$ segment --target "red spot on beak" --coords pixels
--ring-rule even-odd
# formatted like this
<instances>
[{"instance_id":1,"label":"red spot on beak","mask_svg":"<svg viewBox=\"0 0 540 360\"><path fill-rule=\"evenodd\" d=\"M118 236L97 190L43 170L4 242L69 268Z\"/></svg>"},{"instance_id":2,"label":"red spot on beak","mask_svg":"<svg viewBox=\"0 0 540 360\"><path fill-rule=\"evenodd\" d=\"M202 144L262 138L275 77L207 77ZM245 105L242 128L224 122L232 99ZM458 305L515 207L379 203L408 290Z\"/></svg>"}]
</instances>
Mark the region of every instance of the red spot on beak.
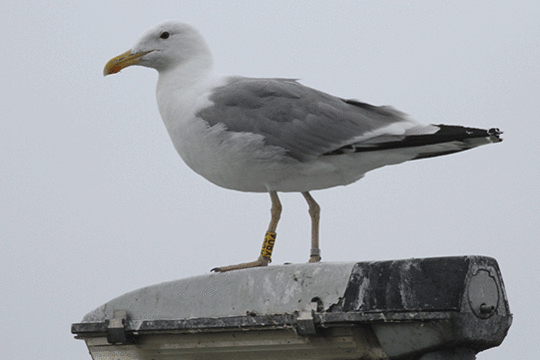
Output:
<instances>
[{"instance_id":1,"label":"red spot on beak","mask_svg":"<svg viewBox=\"0 0 540 360\"><path fill-rule=\"evenodd\" d=\"M112 67L111 68L109 71L110 74L114 74L119 72L122 68L121 66L117 65L116 65Z\"/></svg>"}]
</instances>

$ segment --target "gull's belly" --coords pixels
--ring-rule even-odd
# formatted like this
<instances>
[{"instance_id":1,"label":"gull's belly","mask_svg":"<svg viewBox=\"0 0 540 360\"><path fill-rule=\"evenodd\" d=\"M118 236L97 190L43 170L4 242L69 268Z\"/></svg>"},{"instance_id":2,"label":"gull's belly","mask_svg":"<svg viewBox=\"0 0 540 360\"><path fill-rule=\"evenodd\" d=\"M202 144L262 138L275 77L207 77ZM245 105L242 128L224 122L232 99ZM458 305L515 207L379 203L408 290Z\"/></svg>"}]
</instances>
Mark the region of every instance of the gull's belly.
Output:
<instances>
[{"instance_id":1,"label":"gull's belly","mask_svg":"<svg viewBox=\"0 0 540 360\"><path fill-rule=\"evenodd\" d=\"M209 127L203 120L196 119L170 134L176 149L188 166L212 183L225 188L250 192L266 192L272 190L283 192L298 192L315 190L349 184L358 180L368 171L388 164L406 161L410 157L398 154L392 157L392 153L379 154L354 154L318 157L309 161L299 161L288 156L286 150L280 147L266 145L262 135L227 131L224 126Z\"/></svg>"},{"instance_id":2,"label":"gull's belly","mask_svg":"<svg viewBox=\"0 0 540 360\"><path fill-rule=\"evenodd\" d=\"M344 184L344 180L332 164L317 161L311 162L301 162L288 156L285 149L275 146L269 146L265 144L263 136L251 133L240 133L227 131L224 126L219 126L210 127L203 121L195 119L176 131L170 134L176 149L188 166L205 178L215 184L222 187L241 191L256 192L266 192L270 190L283 191L306 191Z\"/></svg>"}]
</instances>

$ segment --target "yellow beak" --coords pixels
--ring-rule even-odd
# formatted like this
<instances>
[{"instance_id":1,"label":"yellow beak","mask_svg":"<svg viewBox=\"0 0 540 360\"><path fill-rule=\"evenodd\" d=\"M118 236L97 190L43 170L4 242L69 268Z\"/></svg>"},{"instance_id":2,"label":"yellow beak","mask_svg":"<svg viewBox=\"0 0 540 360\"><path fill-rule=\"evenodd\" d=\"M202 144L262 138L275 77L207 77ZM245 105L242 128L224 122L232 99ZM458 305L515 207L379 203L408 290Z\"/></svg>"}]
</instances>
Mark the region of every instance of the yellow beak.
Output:
<instances>
[{"instance_id":1,"label":"yellow beak","mask_svg":"<svg viewBox=\"0 0 540 360\"><path fill-rule=\"evenodd\" d=\"M131 50L128 51L109 60L106 65L103 72L104 76L117 73L128 66L135 65L142 61L142 57L152 51L141 52L137 53L131 53Z\"/></svg>"}]
</instances>

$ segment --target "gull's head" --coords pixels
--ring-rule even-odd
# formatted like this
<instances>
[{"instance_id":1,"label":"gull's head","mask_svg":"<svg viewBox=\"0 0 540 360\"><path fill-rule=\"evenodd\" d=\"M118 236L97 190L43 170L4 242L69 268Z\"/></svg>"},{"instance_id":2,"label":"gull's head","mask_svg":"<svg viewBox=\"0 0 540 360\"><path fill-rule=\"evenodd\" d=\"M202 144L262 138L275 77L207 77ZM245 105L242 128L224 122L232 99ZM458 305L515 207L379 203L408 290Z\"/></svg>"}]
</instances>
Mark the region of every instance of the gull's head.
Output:
<instances>
[{"instance_id":1,"label":"gull's head","mask_svg":"<svg viewBox=\"0 0 540 360\"><path fill-rule=\"evenodd\" d=\"M133 65L138 65L153 68L161 72L171 69L194 60L200 63L208 62L211 63L211 57L210 52L203 38L197 30L190 25L176 21L165 21L147 30L130 50L110 60L106 65L104 69L104 76L117 73L124 68Z\"/></svg>"}]
</instances>

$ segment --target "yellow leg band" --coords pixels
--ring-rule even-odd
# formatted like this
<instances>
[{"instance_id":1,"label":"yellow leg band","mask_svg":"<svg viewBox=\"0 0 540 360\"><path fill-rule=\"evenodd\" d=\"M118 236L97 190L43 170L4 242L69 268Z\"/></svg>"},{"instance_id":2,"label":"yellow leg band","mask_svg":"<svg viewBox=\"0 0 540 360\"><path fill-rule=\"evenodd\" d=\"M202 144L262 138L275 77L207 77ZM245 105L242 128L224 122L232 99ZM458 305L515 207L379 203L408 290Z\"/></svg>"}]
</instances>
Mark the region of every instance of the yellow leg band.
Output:
<instances>
[{"instance_id":1,"label":"yellow leg band","mask_svg":"<svg viewBox=\"0 0 540 360\"><path fill-rule=\"evenodd\" d=\"M261 252L261 256L270 259L272 254L273 249L275 242L276 237L276 233L270 232L267 231L265 237L262 248Z\"/></svg>"}]
</instances>

